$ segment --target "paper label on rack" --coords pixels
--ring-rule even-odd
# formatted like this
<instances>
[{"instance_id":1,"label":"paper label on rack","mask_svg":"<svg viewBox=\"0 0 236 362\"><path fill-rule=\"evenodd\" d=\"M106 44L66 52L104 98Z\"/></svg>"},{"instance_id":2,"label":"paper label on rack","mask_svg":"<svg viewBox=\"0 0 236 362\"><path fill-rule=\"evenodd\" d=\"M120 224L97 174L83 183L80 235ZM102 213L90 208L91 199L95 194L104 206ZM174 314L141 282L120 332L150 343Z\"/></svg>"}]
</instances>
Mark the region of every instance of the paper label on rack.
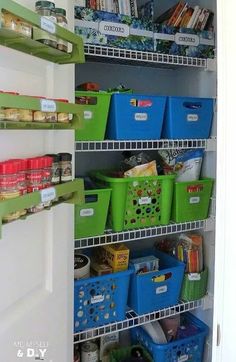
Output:
<instances>
[{"instance_id":1,"label":"paper label on rack","mask_svg":"<svg viewBox=\"0 0 236 362\"><path fill-rule=\"evenodd\" d=\"M188 361L188 355L184 355L178 358L178 362L183 362Z\"/></svg>"},{"instance_id":2,"label":"paper label on rack","mask_svg":"<svg viewBox=\"0 0 236 362\"><path fill-rule=\"evenodd\" d=\"M199 120L199 116L196 114L188 114L187 117L187 121L190 122L195 122Z\"/></svg>"},{"instance_id":3,"label":"paper label on rack","mask_svg":"<svg viewBox=\"0 0 236 362\"><path fill-rule=\"evenodd\" d=\"M156 288L156 294L159 294L166 293L168 288L167 289L167 285L166 285Z\"/></svg>"},{"instance_id":4,"label":"paper label on rack","mask_svg":"<svg viewBox=\"0 0 236 362\"><path fill-rule=\"evenodd\" d=\"M56 27L54 23L46 18L47 17L41 17L41 29L42 29L50 33L55 34L56 30Z\"/></svg>"},{"instance_id":5,"label":"paper label on rack","mask_svg":"<svg viewBox=\"0 0 236 362\"><path fill-rule=\"evenodd\" d=\"M201 279L201 274L199 273L192 273L188 274L188 280L191 281L200 281Z\"/></svg>"},{"instance_id":6,"label":"paper label on rack","mask_svg":"<svg viewBox=\"0 0 236 362\"><path fill-rule=\"evenodd\" d=\"M88 208L90 209L82 209L80 212L80 216L82 217L86 217L93 216L94 214L94 209L92 208Z\"/></svg>"},{"instance_id":7,"label":"paper label on rack","mask_svg":"<svg viewBox=\"0 0 236 362\"><path fill-rule=\"evenodd\" d=\"M98 295L91 298L91 304L94 304L99 303L104 301L104 295Z\"/></svg>"},{"instance_id":8,"label":"paper label on rack","mask_svg":"<svg viewBox=\"0 0 236 362\"><path fill-rule=\"evenodd\" d=\"M56 112L57 108L56 106L56 102L52 100L42 99L40 100L41 106L41 111L44 112L52 112L52 113Z\"/></svg>"},{"instance_id":9,"label":"paper label on rack","mask_svg":"<svg viewBox=\"0 0 236 362\"><path fill-rule=\"evenodd\" d=\"M43 190L40 191L41 197L41 202L44 203L54 200L56 197L56 189L52 187L51 188L47 188Z\"/></svg>"},{"instance_id":10,"label":"paper label on rack","mask_svg":"<svg viewBox=\"0 0 236 362\"><path fill-rule=\"evenodd\" d=\"M190 204L198 204L200 201L200 197L191 197L190 200Z\"/></svg>"},{"instance_id":11,"label":"paper label on rack","mask_svg":"<svg viewBox=\"0 0 236 362\"><path fill-rule=\"evenodd\" d=\"M152 203L151 202L151 197L141 197L139 200L139 205L144 205Z\"/></svg>"},{"instance_id":12,"label":"paper label on rack","mask_svg":"<svg viewBox=\"0 0 236 362\"><path fill-rule=\"evenodd\" d=\"M198 46L200 42L200 40L199 36L194 34L180 33L176 33L175 36L175 43L179 45L192 46Z\"/></svg>"},{"instance_id":13,"label":"paper label on rack","mask_svg":"<svg viewBox=\"0 0 236 362\"><path fill-rule=\"evenodd\" d=\"M92 119L93 113L92 111L84 111L84 118L85 120L89 120Z\"/></svg>"},{"instance_id":14,"label":"paper label on rack","mask_svg":"<svg viewBox=\"0 0 236 362\"><path fill-rule=\"evenodd\" d=\"M148 119L148 114L146 113L135 113L135 120L138 121L147 121Z\"/></svg>"},{"instance_id":15,"label":"paper label on rack","mask_svg":"<svg viewBox=\"0 0 236 362\"><path fill-rule=\"evenodd\" d=\"M116 36L124 37L128 37L130 33L129 28L130 27L126 24L110 22L102 21L99 24L99 30L102 34Z\"/></svg>"}]
</instances>

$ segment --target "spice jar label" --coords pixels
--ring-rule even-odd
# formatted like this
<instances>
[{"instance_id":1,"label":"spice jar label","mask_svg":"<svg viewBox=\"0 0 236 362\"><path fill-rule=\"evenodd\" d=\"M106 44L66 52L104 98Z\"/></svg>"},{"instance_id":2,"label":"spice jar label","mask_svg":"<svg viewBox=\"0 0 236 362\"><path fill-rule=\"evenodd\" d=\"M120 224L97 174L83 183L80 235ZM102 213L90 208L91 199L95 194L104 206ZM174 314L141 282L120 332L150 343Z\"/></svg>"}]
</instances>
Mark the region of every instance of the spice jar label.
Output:
<instances>
[{"instance_id":1,"label":"spice jar label","mask_svg":"<svg viewBox=\"0 0 236 362\"><path fill-rule=\"evenodd\" d=\"M47 17L41 17L41 29L42 29L50 33L55 34L56 30L56 27L54 23L46 18Z\"/></svg>"},{"instance_id":2,"label":"spice jar label","mask_svg":"<svg viewBox=\"0 0 236 362\"><path fill-rule=\"evenodd\" d=\"M41 202L43 203L54 200L56 197L56 189L52 187L48 188L47 188L40 191L41 197Z\"/></svg>"},{"instance_id":3,"label":"spice jar label","mask_svg":"<svg viewBox=\"0 0 236 362\"><path fill-rule=\"evenodd\" d=\"M40 100L41 106L41 111L44 112L56 112L56 102L52 100L42 99Z\"/></svg>"}]
</instances>

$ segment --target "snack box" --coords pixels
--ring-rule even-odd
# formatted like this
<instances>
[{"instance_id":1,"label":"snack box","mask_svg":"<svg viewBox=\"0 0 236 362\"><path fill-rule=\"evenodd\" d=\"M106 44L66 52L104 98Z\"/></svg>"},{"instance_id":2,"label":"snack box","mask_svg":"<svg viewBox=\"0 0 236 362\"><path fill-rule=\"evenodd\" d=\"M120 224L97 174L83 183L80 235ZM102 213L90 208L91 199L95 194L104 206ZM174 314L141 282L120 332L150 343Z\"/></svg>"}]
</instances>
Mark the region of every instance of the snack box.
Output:
<instances>
[{"instance_id":1,"label":"snack box","mask_svg":"<svg viewBox=\"0 0 236 362\"><path fill-rule=\"evenodd\" d=\"M91 264L91 275L94 276L100 276L108 274L111 274L113 271L111 266L110 266L106 263L101 263L93 261Z\"/></svg>"},{"instance_id":2,"label":"snack box","mask_svg":"<svg viewBox=\"0 0 236 362\"><path fill-rule=\"evenodd\" d=\"M149 255L151 256L142 257L130 260L130 265L131 263L134 267L136 274L145 273L147 273L153 271L158 271L159 269L159 259L154 256L155 255Z\"/></svg>"},{"instance_id":3,"label":"snack box","mask_svg":"<svg viewBox=\"0 0 236 362\"><path fill-rule=\"evenodd\" d=\"M129 259L129 249L123 244L116 244L112 245L108 245L103 247L103 248L105 252L106 261L112 268L114 273L115 272L124 271L128 269Z\"/></svg>"}]
</instances>

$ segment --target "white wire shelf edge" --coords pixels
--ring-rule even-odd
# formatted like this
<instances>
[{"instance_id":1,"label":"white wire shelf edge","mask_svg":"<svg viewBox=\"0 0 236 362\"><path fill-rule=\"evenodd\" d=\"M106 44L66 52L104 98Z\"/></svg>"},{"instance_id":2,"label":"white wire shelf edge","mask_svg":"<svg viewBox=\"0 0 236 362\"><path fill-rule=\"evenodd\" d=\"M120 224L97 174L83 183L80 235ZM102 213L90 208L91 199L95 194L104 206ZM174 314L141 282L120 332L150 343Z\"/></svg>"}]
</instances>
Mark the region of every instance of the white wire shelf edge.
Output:
<instances>
[{"instance_id":1,"label":"white wire shelf edge","mask_svg":"<svg viewBox=\"0 0 236 362\"><path fill-rule=\"evenodd\" d=\"M93 58L104 58L120 60L124 62L132 63L141 62L149 64L158 66L159 65L193 67L208 69L208 61L213 59L207 59L192 57L173 55L150 52L140 51L126 49L122 49L110 47L99 45L95 45L85 44L84 49L85 55L89 56Z\"/></svg>"},{"instance_id":2,"label":"white wire shelf edge","mask_svg":"<svg viewBox=\"0 0 236 362\"><path fill-rule=\"evenodd\" d=\"M209 139L180 139L172 140L168 139L158 140L131 140L119 141L115 140L93 141L75 141L75 152L87 152L116 151L139 150L150 150L173 149L193 149L202 148L206 151L216 151L216 138L214 137Z\"/></svg>"},{"instance_id":3,"label":"white wire shelf edge","mask_svg":"<svg viewBox=\"0 0 236 362\"><path fill-rule=\"evenodd\" d=\"M200 300L185 302L180 301L179 304L143 315L137 315L133 310L129 310L126 314L126 319L122 321L113 323L100 327L80 332L74 334L74 344L80 343L91 339L96 338L116 332L125 330L129 329L155 321L166 318L171 316L176 315L199 308L203 306L204 299L200 299Z\"/></svg>"},{"instance_id":4,"label":"white wire shelf edge","mask_svg":"<svg viewBox=\"0 0 236 362\"><path fill-rule=\"evenodd\" d=\"M211 216L210 218L204 220L200 220L192 221L181 223L174 223L163 226L150 227L119 232L115 233L110 230L106 230L105 234L103 235L96 236L78 239L75 240L75 250L80 249L97 246L104 245L112 244L122 242L129 242L129 241L142 239L178 233L202 229L206 231L212 231L214 228L214 220Z\"/></svg>"}]
</instances>

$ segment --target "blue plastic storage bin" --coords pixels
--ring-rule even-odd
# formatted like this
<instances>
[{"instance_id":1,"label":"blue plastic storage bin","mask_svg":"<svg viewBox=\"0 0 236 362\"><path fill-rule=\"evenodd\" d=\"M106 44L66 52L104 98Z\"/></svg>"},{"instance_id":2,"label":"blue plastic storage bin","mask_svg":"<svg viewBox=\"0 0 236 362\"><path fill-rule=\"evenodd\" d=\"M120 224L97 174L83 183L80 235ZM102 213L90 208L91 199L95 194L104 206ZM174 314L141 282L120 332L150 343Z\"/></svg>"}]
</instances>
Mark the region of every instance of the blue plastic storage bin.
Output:
<instances>
[{"instance_id":1,"label":"blue plastic storage bin","mask_svg":"<svg viewBox=\"0 0 236 362\"><path fill-rule=\"evenodd\" d=\"M213 110L214 100L209 98L200 98L178 97L168 97L167 104L163 126L162 138L175 139L201 139L209 138L210 134L213 116Z\"/></svg>"},{"instance_id":2,"label":"blue plastic storage bin","mask_svg":"<svg viewBox=\"0 0 236 362\"><path fill-rule=\"evenodd\" d=\"M178 303L184 274L185 264L166 254L151 248L151 250L132 253L130 259L149 255L153 255L159 258L159 271L156 271L137 275L133 272L130 282L128 304L136 313L141 314L149 313L150 312L174 305Z\"/></svg>"},{"instance_id":3,"label":"blue plastic storage bin","mask_svg":"<svg viewBox=\"0 0 236 362\"><path fill-rule=\"evenodd\" d=\"M177 340L169 343L163 344L158 344L154 343L148 334L140 327L134 328L132 332L132 337L135 344L137 341L145 347L149 352L152 356L154 362L179 362L183 361L202 362L203 356L205 338L207 335L209 330L208 326L198 319L189 313L185 313L183 318L186 318L186 321L196 328L196 332L192 336Z\"/></svg>"},{"instance_id":4,"label":"blue plastic storage bin","mask_svg":"<svg viewBox=\"0 0 236 362\"><path fill-rule=\"evenodd\" d=\"M108 119L107 138L116 140L155 139L160 139L164 116L166 101L166 97L134 94L113 94L111 99L110 110Z\"/></svg>"},{"instance_id":5,"label":"blue plastic storage bin","mask_svg":"<svg viewBox=\"0 0 236 362\"><path fill-rule=\"evenodd\" d=\"M74 281L74 329L75 333L80 331L118 321L125 319L125 315L127 303L128 292L130 277L132 270L128 270L122 272L84 279Z\"/></svg>"}]
</instances>

